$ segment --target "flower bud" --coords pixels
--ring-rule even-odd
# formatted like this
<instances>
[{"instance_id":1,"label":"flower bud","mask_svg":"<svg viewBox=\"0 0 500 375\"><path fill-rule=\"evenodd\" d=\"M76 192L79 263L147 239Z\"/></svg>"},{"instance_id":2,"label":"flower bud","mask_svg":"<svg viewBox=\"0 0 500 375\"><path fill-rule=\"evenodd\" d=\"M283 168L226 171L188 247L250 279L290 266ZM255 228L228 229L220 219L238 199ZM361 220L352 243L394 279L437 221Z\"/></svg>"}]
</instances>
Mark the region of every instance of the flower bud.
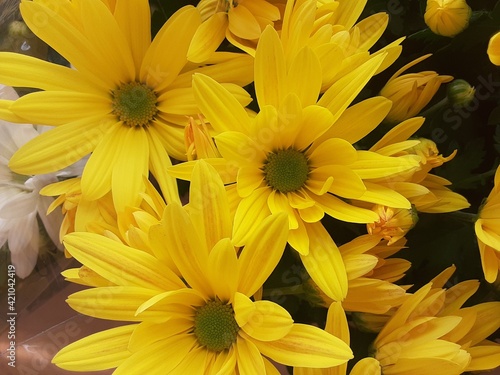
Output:
<instances>
[{"instance_id":1,"label":"flower bud","mask_svg":"<svg viewBox=\"0 0 500 375\"><path fill-rule=\"evenodd\" d=\"M491 38L488 45L487 52L489 58L492 63L497 66L500 66L500 32L499 32L494 35Z\"/></svg>"},{"instance_id":2,"label":"flower bud","mask_svg":"<svg viewBox=\"0 0 500 375\"><path fill-rule=\"evenodd\" d=\"M465 0L428 0L424 17L425 22L432 32L436 34L448 37L452 37L463 31L468 25L472 12Z\"/></svg>"},{"instance_id":3,"label":"flower bud","mask_svg":"<svg viewBox=\"0 0 500 375\"><path fill-rule=\"evenodd\" d=\"M430 56L430 53L417 59L404 66L393 75L382 89L379 94L392 101L393 105L385 120L392 123L400 122L417 115L431 100L442 84L452 80L453 76L443 76L433 71L425 71L417 73L402 74L408 69Z\"/></svg>"},{"instance_id":4,"label":"flower bud","mask_svg":"<svg viewBox=\"0 0 500 375\"><path fill-rule=\"evenodd\" d=\"M467 81L460 79L456 79L447 85L447 97L449 102L453 105L462 107L468 105L474 99L475 93L475 88L470 85Z\"/></svg>"},{"instance_id":5,"label":"flower bud","mask_svg":"<svg viewBox=\"0 0 500 375\"><path fill-rule=\"evenodd\" d=\"M382 236L386 240L388 240L388 245L390 245L402 238L407 234L410 229L412 229L418 220L418 216L415 209L409 209L393 208L380 205L376 205L371 209L379 215L379 220L373 223L367 224L367 230L369 234Z\"/></svg>"}]
</instances>

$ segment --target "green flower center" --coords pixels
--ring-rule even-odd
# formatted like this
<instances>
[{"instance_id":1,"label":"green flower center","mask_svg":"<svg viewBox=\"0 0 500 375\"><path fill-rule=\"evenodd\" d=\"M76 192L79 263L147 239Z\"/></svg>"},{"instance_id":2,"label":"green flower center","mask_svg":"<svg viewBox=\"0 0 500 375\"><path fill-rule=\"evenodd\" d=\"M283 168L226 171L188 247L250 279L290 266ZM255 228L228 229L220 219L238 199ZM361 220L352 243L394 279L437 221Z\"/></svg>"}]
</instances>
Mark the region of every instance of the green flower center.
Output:
<instances>
[{"instance_id":1,"label":"green flower center","mask_svg":"<svg viewBox=\"0 0 500 375\"><path fill-rule=\"evenodd\" d=\"M206 305L198 308L195 314L194 325L194 333L200 345L211 351L218 352L228 349L236 342L239 327L234 317L234 312L232 306L217 300L208 301Z\"/></svg>"},{"instance_id":2,"label":"green flower center","mask_svg":"<svg viewBox=\"0 0 500 375\"><path fill-rule=\"evenodd\" d=\"M264 164L263 170L267 184L274 189L282 193L286 193L295 191L303 187L308 178L309 171L310 171L307 158L304 153L292 148L288 148L269 153Z\"/></svg>"},{"instance_id":3,"label":"green flower center","mask_svg":"<svg viewBox=\"0 0 500 375\"><path fill-rule=\"evenodd\" d=\"M131 82L122 85L116 89L112 91L113 103L113 113L128 126L147 126L154 118L158 110L157 107L157 97L155 93L150 87L138 82Z\"/></svg>"}]
</instances>

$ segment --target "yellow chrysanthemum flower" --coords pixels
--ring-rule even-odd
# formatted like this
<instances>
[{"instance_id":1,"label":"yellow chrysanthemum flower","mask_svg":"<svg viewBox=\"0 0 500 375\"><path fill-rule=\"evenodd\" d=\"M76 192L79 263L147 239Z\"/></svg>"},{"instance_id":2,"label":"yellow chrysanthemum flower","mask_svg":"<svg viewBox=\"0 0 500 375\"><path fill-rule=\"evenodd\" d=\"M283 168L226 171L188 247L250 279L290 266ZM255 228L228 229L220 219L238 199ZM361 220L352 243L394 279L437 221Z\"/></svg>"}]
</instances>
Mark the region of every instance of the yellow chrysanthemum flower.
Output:
<instances>
[{"instance_id":1,"label":"yellow chrysanthemum flower","mask_svg":"<svg viewBox=\"0 0 500 375\"><path fill-rule=\"evenodd\" d=\"M231 244L230 237L232 224L225 189L217 173L201 160L194 169L189 204L185 209L175 202L167 206L161 223L149 231L152 254L123 245L108 238L89 233L77 233L66 235L64 242L69 252L87 267L112 285L88 289L69 296L68 302L76 311L101 318L136 322L140 323L112 329L89 336L64 348L54 357L53 362L64 369L80 371L94 371L117 366L114 375L137 373L150 374L200 374L204 373L253 374L273 374L277 371L267 358L290 366L331 367L344 363L352 357L352 351L342 340L316 327L294 323L288 312L277 304L266 300L255 301L251 299L277 265L286 244L287 225L285 214L274 215L263 222L243 249L237 249ZM173 260L177 269L171 270L164 262L166 252ZM94 279L90 282L103 284L103 279Z\"/></svg>"},{"instance_id":2,"label":"yellow chrysanthemum flower","mask_svg":"<svg viewBox=\"0 0 500 375\"><path fill-rule=\"evenodd\" d=\"M255 45L264 29L268 25L272 25L281 18L280 12L279 8L274 5L272 1L262 0L201 0L197 6L203 21L196 32L188 52L188 57L190 61L197 62L202 62L208 59L219 46L225 37L231 42L238 40L243 40Z\"/></svg>"},{"instance_id":3,"label":"yellow chrysanthemum flower","mask_svg":"<svg viewBox=\"0 0 500 375\"><path fill-rule=\"evenodd\" d=\"M498 32L490 38L488 45L487 52L489 58L492 63L497 66L500 66L500 32Z\"/></svg>"},{"instance_id":4,"label":"yellow chrysanthemum flower","mask_svg":"<svg viewBox=\"0 0 500 375\"><path fill-rule=\"evenodd\" d=\"M427 0L426 10L424 16L424 20L428 27L436 34L449 37L453 37L463 31L468 25L472 12L465 0Z\"/></svg>"},{"instance_id":5,"label":"yellow chrysanthemum flower","mask_svg":"<svg viewBox=\"0 0 500 375\"><path fill-rule=\"evenodd\" d=\"M386 156L392 156L412 154L420 156L420 167L406 173L388 178L370 181L380 185L389 187L407 198L418 212L437 213L450 212L468 208L470 205L465 197L446 188L451 182L441 177L428 173L432 168L450 160L455 156L456 151L447 157L441 156L434 142L424 139L409 139L424 124L424 117L415 117L402 122L385 134L370 150Z\"/></svg>"},{"instance_id":6,"label":"yellow chrysanthemum flower","mask_svg":"<svg viewBox=\"0 0 500 375\"><path fill-rule=\"evenodd\" d=\"M425 374L448 375L460 374L466 371L485 371L497 368L500 364L500 345L485 339L500 327L500 302L488 302L464 308L461 306L478 290L479 282L475 280L463 281L446 290L442 288L456 269L452 266L445 270L426 285L409 297L393 315L378 335L374 343L374 357L380 361L383 374Z\"/></svg>"},{"instance_id":7,"label":"yellow chrysanthemum flower","mask_svg":"<svg viewBox=\"0 0 500 375\"><path fill-rule=\"evenodd\" d=\"M399 69L388 81L379 94L391 100L393 105L386 119L388 122L398 122L403 121L417 115L431 100L443 83L450 82L453 78L452 76L440 75L433 71L426 71L415 73L402 74L407 70L430 56L429 54L416 59Z\"/></svg>"},{"instance_id":8,"label":"yellow chrysanthemum flower","mask_svg":"<svg viewBox=\"0 0 500 375\"><path fill-rule=\"evenodd\" d=\"M495 282L498 277L498 272L500 268L500 227L499 223L500 219L500 167L498 167L495 174L494 182L494 186L484 204L480 209L478 214L478 218L475 223L475 232L477 237L481 258L482 267L486 280L490 283Z\"/></svg>"},{"instance_id":9,"label":"yellow chrysanthemum flower","mask_svg":"<svg viewBox=\"0 0 500 375\"><path fill-rule=\"evenodd\" d=\"M35 34L56 50L72 64L73 69L15 53L2 53L0 59L0 81L16 86L38 88L44 90L26 95L15 101L1 101L2 115L18 122L30 122L55 126L52 130L45 133L28 143L13 156L9 166L16 172L26 174L51 172L66 166L92 153L82 175L82 194L87 201L102 197L111 190L117 211L123 211L126 206L138 206L140 192L144 191L144 178L150 172L155 176L167 201L177 201L177 187L174 179L162 172L170 163L169 155L181 159L185 158L183 135L187 115L198 113L191 90L191 75L193 71L201 71L212 75L222 82L234 79L239 85L252 81L252 58L248 56L220 58L221 64L197 69L187 69L186 53L192 38L201 21L198 11L192 6L183 7L167 21L152 42L150 32L150 10L147 0L136 1L132 9L127 1L117 0L113 14L101 0L71 2L61 0L55 7L52 1L22 1L21 10L25 21ZM242 88L229 84L229 90L241 93ZM246 94L237 96L247 104L251 100ZM47 103L51 103L51 110L47 110Z\"/></svg>"},{"instance_id":10,"label":"yellow chrysanthemum flower","mask_svg":"<svg viewBox=\"0 0 500 375\"><path fill-rule=\"evenodd\" d=\"M334 302L329 306L327 316L325 330L326 331L340 338L348 345L350 344L350 336L348 322L344 311L340 303ZM373 358L367 357L358 361L348 374L353 375L381 375L381 368L379 362ZM300 368L294 368L293 375L347 375L347 363L332 368L324 369Z\"/></svg>"}]
</instances>

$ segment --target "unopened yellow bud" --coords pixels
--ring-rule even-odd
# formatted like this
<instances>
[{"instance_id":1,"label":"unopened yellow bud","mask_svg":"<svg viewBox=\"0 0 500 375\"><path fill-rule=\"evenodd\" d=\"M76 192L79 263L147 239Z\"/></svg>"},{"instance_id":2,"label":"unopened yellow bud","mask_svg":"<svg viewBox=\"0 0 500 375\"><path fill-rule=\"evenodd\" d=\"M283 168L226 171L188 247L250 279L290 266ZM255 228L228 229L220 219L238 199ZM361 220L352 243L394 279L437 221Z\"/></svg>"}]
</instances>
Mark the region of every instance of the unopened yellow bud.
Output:
<instances>
[{"instance_id":1,"label":"unopened yellow bud","mask_svg":"<svg viewBox=\"0 0 500 375\"><path fill-rule=\"evenodd\" d=\"M500 66L500 32L499 32L494 35L491 38L488 45L487 52L488 55L490 60L494 65L499 66Z\"/></svg>"},{"instance_id":2,"label":"unopened yellow bud","mask_svg":"<svg viewBox=\"0 0 500 375\"><path fill-rule=\"evenodd\" d=\"M436 34L448 37L452 37L463 31L468 25L472 12L465 0L428 0L424 17L425 22L432 32Z\"/></svg>"},{"instance_id":3,"label":"unopened yellow bud","mask_svg":"<svg viewBox=\"0 0 500 375\"><path fill-rule=\"evenodd\" d=\"M417 73L402 74L411 67L431 56L429 53L411 62L404 66L394 74L380 92L381 95L392 101L393 105L385 120L392 123L400 122L417 115L431 100L442 84L452 80L453 76L443 76L433 71L425 71Z\"/></svg>"},{"instance_id":4,"label":"unopened yellow bud","mask_svg":"<svg viewBox=\"0 0 500 375\"><path fill-rule=\"evenodd\" d=\"M208 127L201 117L199 119L200 123L197 123L191 116L189 119L189 123L185 128L184 138L187 158L189 160L195 160L199 159L221 157L212 138L209 133Z\"/></svg>"}]
</instances>

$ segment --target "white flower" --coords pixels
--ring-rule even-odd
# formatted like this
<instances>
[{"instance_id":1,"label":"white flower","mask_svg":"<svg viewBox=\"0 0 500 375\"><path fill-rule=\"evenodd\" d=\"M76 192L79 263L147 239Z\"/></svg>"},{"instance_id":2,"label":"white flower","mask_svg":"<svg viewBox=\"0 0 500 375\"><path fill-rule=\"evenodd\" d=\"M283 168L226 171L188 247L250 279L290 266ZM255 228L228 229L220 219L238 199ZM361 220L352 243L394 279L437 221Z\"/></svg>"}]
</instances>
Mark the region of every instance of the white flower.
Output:
<instances>
[{"instance_id":1,"label":"white flower","mask_svg":"<svg viewBox=\"0 0 500 375\"><path fill-rule=\"evenodd\" d=\"M50 197L39 196L39 192L44 186L58 181L58 175L67 175L65 171L43 175L27 176L16 174L9 169L8 162L16 150L25 143L39 135L44 129L27 124L13 124L0 120L0 247L4 247L7 242L11 255L11 262L15 266L17 276L24 278L30 275L36 264L41 243L40 238L39 220L42 222L49 237L58 248L62 249L59 239L59 230L63 217L61 211L55 211L47 216L46 212L54 198ZM0 85L0 99L16 100L18 96L13 88L6 86Z\"/></svg>"}]
</instances>

